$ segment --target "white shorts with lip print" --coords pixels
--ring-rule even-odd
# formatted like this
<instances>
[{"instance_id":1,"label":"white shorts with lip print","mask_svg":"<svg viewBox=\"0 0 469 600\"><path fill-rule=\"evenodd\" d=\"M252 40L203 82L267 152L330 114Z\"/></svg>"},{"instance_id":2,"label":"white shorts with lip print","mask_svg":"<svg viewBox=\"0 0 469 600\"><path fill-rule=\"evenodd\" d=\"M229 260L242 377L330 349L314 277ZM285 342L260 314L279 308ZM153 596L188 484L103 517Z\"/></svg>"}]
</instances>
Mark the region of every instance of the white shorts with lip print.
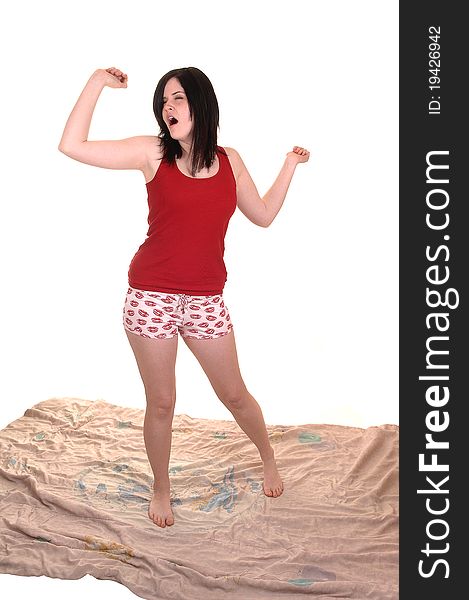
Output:
<instances>
[{"instance_id":1,"label":"white shorts with lip print","mask_svg":"<svg viewBox=\"0 0 469 600\"><path fill-rule=\"evenodd\" d=\"M205 296L169 293L158 291L140 290L129 286L126 295L123 310L123 323L126 330L132 333L150 338L163 339L175 337L180 333L182 337L193 337L199 339L211 339L220 337L230 332L233 327L228 309L221 294Z\"/></svg>"}]
</instances>

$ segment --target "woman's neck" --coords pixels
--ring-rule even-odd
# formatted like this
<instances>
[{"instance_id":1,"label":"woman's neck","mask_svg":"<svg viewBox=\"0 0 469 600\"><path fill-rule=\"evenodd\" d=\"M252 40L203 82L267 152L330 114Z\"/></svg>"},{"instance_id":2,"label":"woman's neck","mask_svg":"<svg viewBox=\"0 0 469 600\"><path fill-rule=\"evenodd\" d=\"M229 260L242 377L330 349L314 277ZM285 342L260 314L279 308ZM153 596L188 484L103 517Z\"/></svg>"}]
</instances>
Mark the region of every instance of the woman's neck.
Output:
<instances>
[{"instance_id":1,"label":"woman's neck","mask_svg":"<svg viewBox=\"0 0 469 600\"><path fill-rule=\"evenodd\" d=\"M189 162L192 158L192 154L191 149L192 151L191 143L189 142L183 142L179 141L180 146L182 150L182 157L181 157L185 162Z\"/></svg>"}]
</instances>

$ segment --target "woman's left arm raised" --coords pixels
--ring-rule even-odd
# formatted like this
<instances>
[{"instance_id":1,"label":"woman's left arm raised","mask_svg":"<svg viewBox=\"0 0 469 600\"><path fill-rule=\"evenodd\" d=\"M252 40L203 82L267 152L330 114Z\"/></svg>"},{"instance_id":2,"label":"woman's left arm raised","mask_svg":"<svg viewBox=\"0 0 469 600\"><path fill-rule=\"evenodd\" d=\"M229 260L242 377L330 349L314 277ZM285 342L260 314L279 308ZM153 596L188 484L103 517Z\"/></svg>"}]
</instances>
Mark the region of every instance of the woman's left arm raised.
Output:
<instances>
[{"instance_id":1,"label":"woman's left arm raised","mask_svg":"<svg viewBox=\"0 0 469 600\"><path fill-rule=\"evenodd\" d=\"M295 146L292 151L287 153L284 163L275 181L265 195L261 198L251 177L238 152L232 148L225 148L233 165L237 181L237 204L242 213L253 223L262 227L268 227L275 218L283 204L296 167L298 163L308 161L310 152L301 147Z\"/></svg>"}]
</instances>

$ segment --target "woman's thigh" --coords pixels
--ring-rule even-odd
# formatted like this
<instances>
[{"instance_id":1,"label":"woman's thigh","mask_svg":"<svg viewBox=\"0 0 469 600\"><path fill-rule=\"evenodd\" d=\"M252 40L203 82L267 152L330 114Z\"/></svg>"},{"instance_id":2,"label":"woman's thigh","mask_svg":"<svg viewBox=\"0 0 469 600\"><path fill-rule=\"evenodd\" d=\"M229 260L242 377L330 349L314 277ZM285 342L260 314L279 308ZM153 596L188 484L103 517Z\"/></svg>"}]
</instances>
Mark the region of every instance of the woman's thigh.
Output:
<instances>
[{"instance_id":1,"label":"woman's thigh","mask_svg":"<svg viewBox=\"0 0 469 600\"><path fill-rule=\"evenodd\" d=\"M215 392L221 401L227 405L237 404L245 398L247 389L241 374L238 359L235 339L234 328L228 333L218 338L210 339L197 339L189 337L183 337L184 341L196 358L207 376Z\"/></svg>"},{"instance_id":2,"label":"woman's thigh","mask_svg":"<svg viewBox=\"0 0 469 600\"><path fill-rule=\"evenodd\" d=\"M125 330L128 339L136 359L137 364L145 389L147 405L163 409L174 409L176 393L175 368L178 340L178 335L171 338L163 339L148 338Z\"/></svg>"}]
</instances>

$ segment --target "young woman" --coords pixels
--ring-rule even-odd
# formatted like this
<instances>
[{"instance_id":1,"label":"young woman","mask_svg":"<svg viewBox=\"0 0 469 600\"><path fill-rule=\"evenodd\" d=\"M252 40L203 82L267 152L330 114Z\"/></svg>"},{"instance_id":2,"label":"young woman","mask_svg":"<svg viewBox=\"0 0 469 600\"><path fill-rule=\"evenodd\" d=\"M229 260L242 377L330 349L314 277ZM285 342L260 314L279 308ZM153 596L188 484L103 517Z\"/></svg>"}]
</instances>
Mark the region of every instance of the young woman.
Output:
<instances>
[{"instance_id":1,"label":"young woman","mask_svg":"<svg viewBox=\"0 0 469 600\"><path fill-rule=\"evenodd\" d=\"M230 411L241 428L258 448L264 471L263 491L267 496L278 497L283 493L283 483L279 475L260 406L247 389L239 369L233 326L223 295L227 272L224 263L224 240L229 220L237 206L250 221L262 227L269 226L281 208L297 164L309 160L309 151L296 146L288 153L278 176L269 191L261 198L239 154L233 148L217 146L219 114L216 96L208 77L194 66L170 71L157 83L153 107L160 130L159 136L137 136L115 141L88 141L91 117L103 87L127 88L128 76L117 68L98 69L90 77L68 118L59 147L64 154L83 163L111 169L138 169L144 174L148 194L149 212L147 237L132 259L128 274L128 288L123 309L123 323L145 388L146 408L144 423L144 442L154 477L153 493L148 512L150 519L161 528L175 523L170 503L169 461L176 393L175 364L179 332L202 367L218 397Z\"/></svg>"}]
</instances>

